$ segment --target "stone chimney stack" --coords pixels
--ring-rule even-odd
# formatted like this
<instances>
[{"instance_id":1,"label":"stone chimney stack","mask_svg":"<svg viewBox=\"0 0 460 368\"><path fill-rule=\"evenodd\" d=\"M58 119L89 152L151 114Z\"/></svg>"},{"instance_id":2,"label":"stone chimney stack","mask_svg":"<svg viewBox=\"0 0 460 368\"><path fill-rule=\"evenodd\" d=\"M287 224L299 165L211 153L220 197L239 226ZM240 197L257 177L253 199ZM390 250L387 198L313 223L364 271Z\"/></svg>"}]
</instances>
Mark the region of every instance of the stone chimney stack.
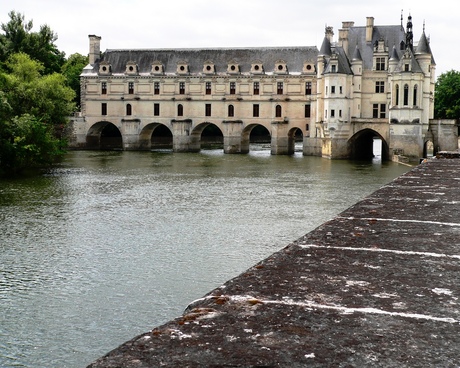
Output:
<instances>
[{"instance_id":1,"label":"stone chimney stack","mask_svg":"<svg viewBox=\"0 0 460 368\"><path fill-rule=\"evenodd\" d=\"M89 49L89 64L93 65L100 57L100 45L101 37L99 36L93 35L89 35L90 48Z\"/></svg>"},{"instance_id":2,"label":"stone chimney stack","mask_svg":"<svg viewBox=\"0 0 460 368\"><path fill-rule=\"evenodd\" d=\"M342 23L342 29L339 29L339 45L343 47L344 51L348 54L348 39L349 29L354 26L354 22L350 21L345 21L343 22Z\"/></svg>"},{"instance_id":3,"label":"stone chimney stack","mask_svg":"<svg viewBox=\"0 0 460 368\"><path fill-rule=\"evenodd\" d=\"M367 17L366 30L366 42L372 42L373 31L374 23L374 17Z\"/></svg>"}]
</instances>

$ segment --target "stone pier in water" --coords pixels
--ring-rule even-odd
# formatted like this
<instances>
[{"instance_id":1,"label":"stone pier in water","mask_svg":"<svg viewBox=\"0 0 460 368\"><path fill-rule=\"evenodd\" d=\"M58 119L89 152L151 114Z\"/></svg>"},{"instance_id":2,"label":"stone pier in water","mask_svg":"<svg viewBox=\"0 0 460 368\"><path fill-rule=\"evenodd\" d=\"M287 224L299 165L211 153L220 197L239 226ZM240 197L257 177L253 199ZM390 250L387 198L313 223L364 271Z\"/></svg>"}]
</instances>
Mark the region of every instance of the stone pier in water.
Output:
<instances>
[{"instance_id":1,"label":"stone pier in water","mask_svg":"<svg viewBox=\"0 0 460 368\"><path fill-rule=\"evenodd\" d=\"M373 367L460 367L460 159L446 159L441 156L418 166L319 227L188 306L183 315L127 342L93 363L89 367ZM453 158L459 154L446 155Z\"/></svg>"}]
</instances>

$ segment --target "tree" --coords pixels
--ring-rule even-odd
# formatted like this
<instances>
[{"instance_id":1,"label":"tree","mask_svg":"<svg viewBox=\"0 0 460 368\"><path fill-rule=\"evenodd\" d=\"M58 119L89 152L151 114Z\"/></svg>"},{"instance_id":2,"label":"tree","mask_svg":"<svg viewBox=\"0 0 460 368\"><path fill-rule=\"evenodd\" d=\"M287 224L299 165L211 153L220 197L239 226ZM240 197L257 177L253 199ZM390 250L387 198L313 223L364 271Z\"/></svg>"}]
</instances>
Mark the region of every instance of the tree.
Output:
<instances>
[{"instance_id":1,"label":"tree","mask_svg":"<svg viewBox=\"0 0 460 368\"><path fill-rule=\"evenodd\" d=\"M76 92L76 96L74 100L77 106L80 106L80 95L81 97L80 88L80 76L84 67L88 64L89 60L87 56L84 56L78 53L74 53L66 61L62 67L62 74L66 77L67 81L67 85L72 88Z\"/></svg>"},{"instance_id":2,"label":"tree","mask_svg":"<svg viewBox=\"0 0 460 368\"><path fill-rule=\"evenodd\" d=\"M441 119L456 119L460 118L460 72L452 70L440 75L437 80L435 87L434 116Z\"/></svg>"},{"instance_id":3,"label":"tree","mask_svg":"<svg viewBox=\"0 0 460 368\"><path fill-rule=\"evenodd\" d=\"M57 39L57 35L52 31L48 25L41 25L39 32L32 32L33 24L33 20L25 21L25 16L18 12L12 11L9 13L10 21L7 23L2 23L0 27L4 34L0 34L0 62L3 63L13 54L22 52L27 54L33 59L43 64L45 74L50 74L55 72L59 72L65 61L65 53L59 51L55 43Z\"/></svg>"},{"instance_id":4,"label":"tree","mask_svg":"<svg viewBox=\"0 0 460 368\"><path fill-rule=\"evenodd\" d=\"M67 121L67 117L76 109L73 101L75 94L73 90L67 86L65 77L57 73L42 75L44 66L23 53L18 53L10 56L5 65L5 71L0 73L0 172L8 174L17 173L27 168L51 163L53 159L63 154L61 141L57 137L56 133L61 130Z\"/></svg>"}]
</instances>

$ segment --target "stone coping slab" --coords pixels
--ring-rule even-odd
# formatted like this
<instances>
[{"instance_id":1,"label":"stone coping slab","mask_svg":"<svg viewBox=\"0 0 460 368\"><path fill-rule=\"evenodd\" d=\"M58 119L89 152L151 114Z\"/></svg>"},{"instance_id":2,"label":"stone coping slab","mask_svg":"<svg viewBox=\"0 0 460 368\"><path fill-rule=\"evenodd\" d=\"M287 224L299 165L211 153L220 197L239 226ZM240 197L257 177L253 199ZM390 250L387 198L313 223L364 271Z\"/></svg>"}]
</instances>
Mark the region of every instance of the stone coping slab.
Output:
<instances>
[{"instance_id":1,"label":"stone coping slab","mask_svg":"<svg viewBox=\"0 0 460 368\"><path fill-rule=\"evenodd\" d=\"M460 366L460 205L460 159L432 159L416 167L319 227L188 306L183 315L127 342L91 364L89 368L140 367L454 367Z\"/></svg>"}]
</instances>

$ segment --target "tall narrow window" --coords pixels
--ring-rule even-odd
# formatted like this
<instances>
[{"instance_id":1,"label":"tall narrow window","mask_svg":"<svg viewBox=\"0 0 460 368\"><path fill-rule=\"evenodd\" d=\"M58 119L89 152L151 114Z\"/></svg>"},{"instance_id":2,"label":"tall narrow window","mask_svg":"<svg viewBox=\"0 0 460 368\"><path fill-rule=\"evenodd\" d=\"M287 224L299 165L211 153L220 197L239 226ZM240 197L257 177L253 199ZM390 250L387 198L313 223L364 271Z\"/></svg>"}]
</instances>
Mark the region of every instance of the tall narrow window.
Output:
<instances>
[{"instance_id":1,"label":"tall narrow window","mask_svg":"<svg viewBox=\"0 0 460 368\"><path fill-rule=\"evenodd\" d=\"M129 82L128 85L128 93L130 94L134 94L134 82Z\"/></svg>"},{"instance_id":2,"label":"tall narrow window","mask_svg":"<svg viewBox=\"0 0 460 368\"><path fill-rule=\"evenodd\" d=\"M177 116L178 116L182 117L183 115L183 106L182 104L178 104L177 109Z\"/></svg>"},{"instance_id":3,"label":"tall narrow window","mask_svg":"<svg viewBox=\"0 0 460 368\"><path fill-rule=\"evenodd\" d=\"M158 103L154 103L154 116L159 116L160 114L160 104Z\"/></svg>"},{"instance_id":4,"label":"tall narrow window","mask_svg":"<svg viewBox=\"0 0 460 368\"><path fill-rule=\"evenodd\" d=\"M132 115L132 108L131 104L127 104L126 107L126 115L128 116Z\"/></svg>"},{"instance_id":5,"label":"tall narrow window","mask_svg":"<svg viewBox=\"0 0 460 368\"><path fill-rule=\"evenodd\" d=\"M205 116L210 117L211 115L211 104L205 104Z\"/></svg>"},{"instance_id":6,"label":"tall narrow window","mask_svg":"<svg viewBox=\"0 0 460 368\"><path fill-rule=\"evenodd\" d=\"M378 118L379 114L379 108L378 104L373 104L373 118Z\"/></svg>"},{"instance_id":7,"label":"tall narrow window","mask_svg":"<svg viewBox=\"0 0 460 368\"><path fill-rule=\"evenodd\" d=\"M228 117L234 117L234 107L233 105L229 105L228 108Z\"/></svg>"},{"instance_id":8,"label":"tall narrow window","mask_svg":"<svg viewBox=\"0 0 460 368\"><path fill-rule=\"evenodd\" d=\"M260 83L258 82L254 82L253 85L253 94L255 95L259 95L260 91L259 93Z\"/></svg>"},{"instance_id":9,"label":"tall narrow window","mask_svg":"<svg viewBox=\"0 0 460 368\"><path fill-rule=\"evenodd\" d=\"M404 86L404 88L403 105L406 106L409 104L409 87L406 83Z\"/></svg>"},{"instance_id":10,"label":"tall narrow window","mask_svg":"<svg viewBox=\"0 0 460 368\"><path fill-rule=\"evenodd\" d=\"M103 115L103 116L107 115L107 103L102 103L101 106L101 115Z\"/></svg>"},{"instance_id":11,"label":"tall narrow window","mask_svg":"<svg viewBox=\"0 0 460 368\"><path fill-rule=\"evenodd\" d=\"M277 94L279 95L281 94L282 96L283 92L283 82L278 82L277 85Z\"/></svg>"},{"instance_id":12,"label":"tall narrow window","mask_svg":"<svg viewBox=\"0 0 460 368\"><path fill-rule=\"evenodd\" d=\"M384 118L386 118L386 104L380 104L380 112L379 117L383 119Z\"/></svg>"},{"instance_id":13,"label":"tall narrow window","mask_svg":"<svg viewBox=\"0 0 460 368\"><path fill-rule=\"evenodd\" d=\"M179 94L185 94L185 82L179 82Z\"/></svg>"},{"instance_id":14,"label":"tall narrow window","mask_svg":"<svg viewBox=\"0 0 460 368\"><path fill-rule=\"evenodd\" d=\"M415 85L413 91L413 106L417 106L417 91L418 87L419 86Z\"/></svg>"},{"instance_id":15,"label":"tall narrow window","mask_svg":"<svg viewBox=\"0 0 460 368\"><path fill-rule=\"evenodd\" d=\"M280 105L276 105L275 112L275 116L277 117L281 117L282 115L282 107Z\"/></svg>"},{"instance_id":16,"label":"tall narrow window","mask_svg":"<svg viewBox=\"0 0 460 368\"><path fill-rule=\"evenodd\" d=\"M254 104L253 107L253 117L259 117L259 104Z\"/></svg>"},{"instance_id":17,"label":"tall narrow window","mask_svg":"<svg viewBox=\"0 0 460 368\"><path fill-rule=\"evenodd\" d=\"M154 82L154 93L155 95L159 95L160 93L160 83L158 82Z\"/></svg>"},{"instance_id":18,"label":"tall narrow window","mask_svg":"<svg viewBox=\"0 0 460 368\"><path fill-rule=\"evenodd\" d=\"M305 94L307 95L311 95L312 93L312 83L310 82L306 82L305 85Z\"/></svg>"},{"instance_id":19,"label":"tall narrow window","mask_svg":"<svg viewBox=\"0 0 460 368\"><path fill-rule=\"evenodd\" d=\"M394 105L397 106L399 105L399 85L396 85L395 92L395 98Z\"/></svg>"},{"instance_id":20,"label":"tall narrow window","mask_svg":"<svg viewBox=\"0 0 460 368\"><path fill-rule=\"evenodd\" d=\"M235 94L236 92L236 83L234 82L230 82L230 94Z\"/></svg>"},{"instance_id":21,"label":"tall narrow window","mask_svg":"<svg viewBox=\"0 0 460 368\"><path fill-rule=\"evenodd\" d=\"M103 95L107 94L107 82L102 82L101 85L101 94L105 94Z\"/></svg>"},{"instance_id":22,"label":"tall narrow window","mask_svg":"<svg viewBox=\"0 0 460 368\"><path fill-rule=\"evenodd\" d=\"M305 118L310 118L311 116L311 106L310 104L306 104L305 107Z\"/></svg>"},{"instance_id":23,"label":"tall narrow window","mask_svg":"<svg viewBox=\"0 0 460 368\"><path fill-rule=\"evenodd\" d=\"M205 85L205 91L206 95L210 95L211 93L211 82L206 82Z\"/></svg>"},{"instance_id":24,"label":"tall narrow window","mask_svg":"<svg viewBox=\"0 0 460 368\"><path fill-rule=\"evenodd\" d=\"M335 86L331 86L331 94L335 94L336 91Z\"/></svg>"},{"instance_id":25,"label":"tall narrow window","mask_svg":"<svg viewBox=\"0 0 460 368\"><path fill-rule=\"evenodd\" d=\"M333 109L331 109L331 116L330 114L331 117L335 117L335 110Z\"/></svg>"},{"instance_id":26,"label":"tall narrow window","mask_svg":"<svg viewBox=\"0 0 460 368\"><path fill-rule=\"evenodd\" d=\"M384 81L376 81L375 84L375 93L384 93Z\"/></svg>"}]
</instances>

